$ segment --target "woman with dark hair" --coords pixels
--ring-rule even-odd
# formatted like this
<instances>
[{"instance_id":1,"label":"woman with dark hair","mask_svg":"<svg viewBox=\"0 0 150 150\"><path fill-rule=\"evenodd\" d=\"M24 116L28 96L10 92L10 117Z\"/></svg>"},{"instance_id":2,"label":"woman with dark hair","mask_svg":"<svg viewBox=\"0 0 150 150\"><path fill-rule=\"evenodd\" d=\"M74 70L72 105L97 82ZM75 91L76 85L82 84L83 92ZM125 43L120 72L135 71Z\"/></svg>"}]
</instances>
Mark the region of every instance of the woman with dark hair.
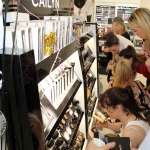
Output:
<instances>
[{"instance_id":1,"label":"woman with dark hair","mask_svg":"<svg viewBox=\"0 0 150 150\"><path fill-rule=\"evenodd\" d=\"M150 71L147 66L145 62L146 62L146 58L144 54L140 53L136 53L135 49L133 48L135 47L129 46L128 47L124 49L121 51L120 51L119 55L119 59L124 58L129 59L131 61L131 65L134 72L135 74L136 72L141 74L148 79L150 79Z\"/></svg>"},{"instance_id":2,"label":"woman with dark hair","mask_svg":"<svg viewBox=\"0 0 150 150\"><path fill-rule=\"evenodd\" d=\"M106 111L109 116L114 119L118 119L121 121L118 123L112 123L108 122L108 121L104 124L100 122L97 122L97 126L105 127L110 129L120 134L121 137L130 137L131 145L134 148L138 148L142 142L146 135L149 130L149 124L148 124L146 119L143 116L141 108L140 108L136 102L132 89L130 86L126 86L125 88L115 87L111 88L107 90L102 94L100 98L100 102L103 108L105 108Z\"/></svg>"},{"instance_id":3,"label":"woman with dark hair","mask_svg":"<svg viewBox=\"0 0 150 150\"><path fill-rule=\"evenodd\" d=\"M112 67L112 66L114 63L115 62L119 59L118 58L117 56L120 51L125 48L129 45L130 45L134 46L132 42L129 40L120 35L115 35L115 34L111 32L106 35L104 35L102 39L105 40L104 47L105 47L103 51L106 52L111 52L112 54L112 56L108 56L109 61L110 60L108 64L107 69L109 71L107 79L109 83L110 78L112 75L111 71Z\"/></svg>"},{"instance_id":4,"label":"woman with dark hair","mask_svg":"<svg viewBox=\"0 0 150 150\"><path fill-rule=\"evenodd\" d=\"M119 59L124 58L129 59L130 60L132 64L131 65L133 69L138 68L140 66L142 65L140 64L145 64L143 63L147 60L146 59L145 55L141 53L137 53L133 46L129 45L125 48L123 49L122 49L118 55L119 55ZM138 73L140 73L139 71Z\"/></svg>"}]
</instances>

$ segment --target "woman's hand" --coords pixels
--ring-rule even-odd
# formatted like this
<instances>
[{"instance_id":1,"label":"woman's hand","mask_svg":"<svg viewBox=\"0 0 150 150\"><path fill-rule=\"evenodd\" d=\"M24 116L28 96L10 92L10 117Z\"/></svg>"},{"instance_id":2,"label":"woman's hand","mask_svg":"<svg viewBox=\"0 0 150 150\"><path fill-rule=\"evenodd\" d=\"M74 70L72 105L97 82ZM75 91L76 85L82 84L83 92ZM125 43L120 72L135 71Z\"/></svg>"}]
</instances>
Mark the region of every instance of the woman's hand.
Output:
<instances>
[{"instance_id":1,"label":"woman's hand","mask_svg":"<svg viewBox=\"0 0 150 150\"><path fill-rule=\"evenodd\" d=\"M91 128L89 128L89 134L92 140L94 137L94 133L93 133Z\"/></svg>"},{"instance_id":2,"label":"woman's hand","mask_svg":"<svg viewBox=\"0 0 150 150\"><path fill-rule=\"evenodd\" d=\"M91 140L89 144L88 145L86 150L108 150L112 149L115 145L115 142L109 143L104 146L100 147L98 147L98 146L94 144L94 140Z\"/></svg>"},{"instance_id":3,"label":"woman's hand","mask_svg":"<svg viewBox=\"0 0 150 150\"><path fill-rule=\"evenodd\" d=\"M112 88L113 86L113 81L109 81L108 84L108 88Z\"/></svg>"},{"instance_id":4,"label":"woman's hand","mask_svg":"<svg viewBox=\"0 0 150 150\"><path fill-rule=\"evenodd\" d=\"M112 88L113 86L114 80L114 76L111 76L109 80L110 80L108 83L108 88Z\"/></svg>"},{"instance_id":5,"label":"woman's hand","mask_svg":"<svg viewBox=\"0 0 150 150\"><path fill-rule=\"evenodd\" d=\"M108 128L109 121L108 123L107 118L106 121L103 123L98 120L96 119L95 118L96 126L97 127L98 127Z\"/></svg>"}]
</instances>

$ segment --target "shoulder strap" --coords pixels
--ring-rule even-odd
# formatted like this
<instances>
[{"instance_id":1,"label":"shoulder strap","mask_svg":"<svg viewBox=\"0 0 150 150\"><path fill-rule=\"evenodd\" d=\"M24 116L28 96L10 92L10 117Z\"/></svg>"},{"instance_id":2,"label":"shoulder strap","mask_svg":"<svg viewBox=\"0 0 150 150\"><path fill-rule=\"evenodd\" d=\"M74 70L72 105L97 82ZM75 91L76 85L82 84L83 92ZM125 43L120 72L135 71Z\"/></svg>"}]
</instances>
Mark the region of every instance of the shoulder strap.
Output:
<instances>
[{"instance_id":1,"label":"shoulder strap","mask_svg":"<svg viewBox=\"0 0 150 150\"><path fill-rule=\"evenodd\" d=\"M140 81L136 80L137 81L134 81L138 87L140 89L138 90L142 90L140 91L145 94L145 87Z\"/></svg>"},{"instance_id":2,"label":"shoulder strap","mask_svg":"<svg viewBox=\"0 0 150 150\"><path fill-rule=\"evenodd\" d=\"M138 84L137 81L134 81L138 87L140 89L141 89Z\"/></svg>"}]
</instances>

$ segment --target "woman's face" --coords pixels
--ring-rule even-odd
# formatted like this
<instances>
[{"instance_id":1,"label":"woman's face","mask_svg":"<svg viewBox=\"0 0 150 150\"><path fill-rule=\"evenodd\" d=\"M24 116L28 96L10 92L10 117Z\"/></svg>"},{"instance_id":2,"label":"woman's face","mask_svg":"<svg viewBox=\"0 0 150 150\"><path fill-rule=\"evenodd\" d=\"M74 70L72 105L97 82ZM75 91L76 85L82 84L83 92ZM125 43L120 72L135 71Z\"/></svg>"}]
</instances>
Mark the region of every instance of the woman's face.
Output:
<instances>
[{"instance_id":1,"label":"woman's face","mask_svg":"<svg viewBox=\"0 0 150 150\"><path fill-rule=\"evenodd\" d=\"M107 114L109 116L110 116L111 119L118 119L118 112L116 108L110 106L106 106L104 110Z\"/></svg>"},{"instance_id":2,"label":"woman's face","mask_svg":"<svg viewBox=\"0 0 150 150\"><path fill-rule=\"evenodd\" d=\"M120 45L120 44L116 45L111 46L113 47L108 47L108 50L114 54L118 54L119 53Z\"/></svg>"},{"instance_id":3,"label":"woman's face","mask_svg":"<svg viewBox=\"0 0 150 150\"><path fill-rule=\"evenodd\" d=\"M121 24L115 22L111 25L113 26L113 30L117 32L124 30L123 29L121 25Z\"/></svg>"},{"instance_id":4,"label":"woman's face","mask_svg":"<svg viewBox=\"0 0 150 150\"><path fill-rule=\"evenodd\" d=\"M145 33L142 29L142 28L134 26L130 26L132 29L134 33L134 35L136 35L142 39L147 39L147 35Z\"/></svg>"}]
</instances>

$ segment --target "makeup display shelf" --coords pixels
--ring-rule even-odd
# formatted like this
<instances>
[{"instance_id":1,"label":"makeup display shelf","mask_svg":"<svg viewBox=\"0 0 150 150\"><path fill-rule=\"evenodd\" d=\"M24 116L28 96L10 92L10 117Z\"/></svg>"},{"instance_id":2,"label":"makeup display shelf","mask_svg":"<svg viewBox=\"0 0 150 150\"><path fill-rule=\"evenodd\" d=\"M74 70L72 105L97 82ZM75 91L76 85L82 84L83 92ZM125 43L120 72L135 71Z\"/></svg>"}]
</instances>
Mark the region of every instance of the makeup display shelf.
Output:
<instances>
[{"instance_id":1,"label":"makeup display shelf","mask_svg":"<svg viewBox=\"0 0 150 150\"><path fill-rule=\"evenodd\" d=\"M83 100L81 96L80 97L80 92L84 93L83 92L83 85L81 80L79 76L83 74L82 73L78 53L77 47L79 42L75 41L61 49L59 53L59 58L62 58L60 63L58 59L53 65L54 60L56 59L57 53L54 54L46 58L37 64L36 65L36 69L38 80L38 84L40 97L40 101L42 114L44 128L44 132L47 149L50 150L57 148L62 148L65 144L68 149L80 149L83 144L85 133L83 133L82 140L80 138L80 143L75 141L79 141L77 137L78 133L83 130L79 129L81 123L83 119L84 111L80 106L80 104ZM55 136L56 132L58 133L57 138Z\"/></svg>"},{"instance_id":2,"label":"makeup display shelf","mask_svg":"<svg viewBox=\"0 0 150 150\"><path fill-rule=\"evenodd\" d=\"M89 39L83 46L79 48L78 53L79 51L80 65L81 63L82 74L84 89L84 103L85 117L85 121L86 139L88 139L89 138L88 131L89 128L91 123L91 118L94 112L93 112L96 107L97 109L97 105L95 105L98 100L98 83L97 78L98 80L97 63L97 51L95 38L93 33L91 32L89 32L85 34L87 35L82 35L84 36L88 35Z\"/></svg>"},{"instance_id":3,"label":"makeup display shelf","mask_svg":"<svg viewBox=\"0 0 150 150\"><path fill-rule=\"evenodd\" d=\"M84 146L88 140L88 129L93 111L98 106L96 106L98 94L97 85L97 71L96 50L96 43L93 36L84 45L85 52L80 51L81 46L79 45L77 40L67 45L59 51L59 57L57 52L49 56L37 63L35 63L34 52L33 50L29 51L24 49L15 49L13 57L11 55L13 50L9 49L9 54L5 56L5 87L9 92L6 96L8 100L7 102L10 106L9 111L5 114L8 120L8 124L9 128L7 132L11 141L8 145L8 148L12 146L17 150L19 145L22 149L22 150L27 149L33 150L33 144L31 132L29 134L30 126L29 113L33 113L33 110L38 113L38 117L43 125L44 135L46 146L48 150L61 149L84 150ZM89 106L89 112L86 110ZM7 110L3 110L4 114ZM1 61L3 58L1 54ZM14 143L18 141L17 145ZM88 34L89 37L92 34Z\"/></svg>"}]
</instances>

